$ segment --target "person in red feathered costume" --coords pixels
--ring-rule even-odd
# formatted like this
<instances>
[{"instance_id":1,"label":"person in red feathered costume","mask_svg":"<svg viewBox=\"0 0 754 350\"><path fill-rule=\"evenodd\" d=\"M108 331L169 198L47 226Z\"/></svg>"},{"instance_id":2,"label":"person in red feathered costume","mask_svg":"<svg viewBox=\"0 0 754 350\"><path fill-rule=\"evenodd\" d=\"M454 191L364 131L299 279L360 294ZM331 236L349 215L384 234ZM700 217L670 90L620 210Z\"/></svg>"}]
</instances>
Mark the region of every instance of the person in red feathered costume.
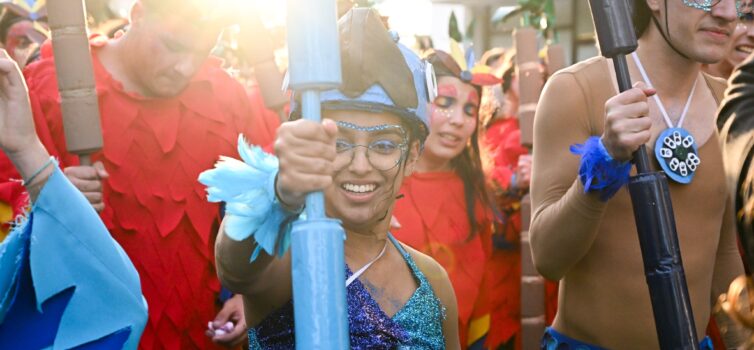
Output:
<instances>
[{"instance_id":1,"label":"person in red feathered costume","mask_svg":"<svg viewBox=\"0 0 754 350\"><path fill-rule=\"evenodd\" d=\"M28 195L21 184L20 177L16 174L15 169L6 156L0 152L0 242L2 242L8 234L15 219L19 216L23 214L28 205Z\"/></svg>"},{"instance_id":2,"label":"person in red feathered costume","mask_svg":"<svg viewBox=\"0 0 754 350\"><path fill-rule=\"evenodd\" d=\"M50 43L44 45L41 60L27 67L25 74L30 92L37 131L49 152L58 157L66 175L84 194L98 211L113 236L128 254L139 272L143 291L149 306L149 318L139 349L214 349L219 345L236 346L245 339L246 328L240 297L234 297L220 305L218 297L221 287L216 276L213 248L220 217L220 206L206 202L204 188L197 180L199 173L213 166L219 155L237 156L236 146L239 133L243 133L254 144L265 145L272 142L278 118L274 113L252 106L244 88L220 68L220 61L208 57L228 17L209 7L209 0L138 0L132 8L130 30L112 40L97 35L91 38L91 42L104 143L102 151L93 155L94 167L80 166L78 157L66 151L54 61Z\"/></svg>"},{"instance_id":3,"label":"person in red feathered costume","mask_svg":"<svg viewBox=\"0 0 754 350\"><path fill-rule=\"evenodd\" d=\"M480 116L484 131L480 137L485 167L503 223L496 228L493 238L493 250L488 277L492 286L491 293L495 295L505 295L509 297L493 299L497 302L492 305L492 328L488 342L496 349L495 344L499 344L513 330L512 334L517 337L508 343L506 349L520 349L521 289L521 267L520 234L522 229L521 208L521 198L528 193L531 172L532 158L521 144L521 134L517 117L519 105L518 79L515 74L515 50L510 50L503 56L499 70L503 80L502 84L485 88ZM545 316L547 325L551 323L557 309L557 282L547 281L545 285Z\"/></svg>"},{"instance_id":4,"label":"person in red feathered costume","mask_svg":"<svg viewBox=\"0 0 754 350\"><path fill-rule=\"evenodd\" d=\"M401 241L437 260L447 271L456 294L458 302L459 333L462 349L476 349L483 345L490 330L490 299L507 297L491 294L485 277L491 252L491 236L494 217L491 200L487 193L478 144L478 117L482 85L498 84L500 80L480 68L472 69L467 65L462 68L456 57L442 51L430 51L425 59L434 67L437 77L438 96L434 100L430 110L430 132L422 154L417 163L415 173L405 179L401 189L402 199L397 201L393 214L399 226L392 232Z\"/></svg>"}]
</instances>

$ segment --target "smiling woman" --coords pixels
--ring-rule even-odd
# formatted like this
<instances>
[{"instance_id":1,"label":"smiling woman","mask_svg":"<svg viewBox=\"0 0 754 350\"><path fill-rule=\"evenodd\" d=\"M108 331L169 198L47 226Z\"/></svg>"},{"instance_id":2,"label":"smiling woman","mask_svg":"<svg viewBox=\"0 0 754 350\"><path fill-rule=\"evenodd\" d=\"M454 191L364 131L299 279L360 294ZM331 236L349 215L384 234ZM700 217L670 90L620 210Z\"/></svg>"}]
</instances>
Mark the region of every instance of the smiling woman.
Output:
<instances>
[{"instance_id":1,"label":"smiling woman","mask_svg":"<svg viewBox=\"0 0 754 350\"><path fill-rule=\"evenodd\" d=\"M429 127L426 107L429 103L427 78L432 76L425 63L407 48L395 42L385 29L378 14L372 10L356 8L346 14L339 23L343 78L340 89L324 91L320 96L325 118L322 123L299 119L301 106L294 102L291 121L280 126L275 145L276 158L251 149L242 141L238 146L244 162L226 159L199 178L208 187L210 201L227 201L227 214L216 244L218 273L224 285L243 296L251 348L294 348L295 340L291 278L291 253L287 251L290 231L289 223L300 216L306 193L324 191L327 216L340 220L346 233L345 249L346 293L351 349L386 348L459 349L455 295L444 269L431 258L399 242L388 232L393 205L404 177L411 174Z\"/></svg>"}]
</instances>

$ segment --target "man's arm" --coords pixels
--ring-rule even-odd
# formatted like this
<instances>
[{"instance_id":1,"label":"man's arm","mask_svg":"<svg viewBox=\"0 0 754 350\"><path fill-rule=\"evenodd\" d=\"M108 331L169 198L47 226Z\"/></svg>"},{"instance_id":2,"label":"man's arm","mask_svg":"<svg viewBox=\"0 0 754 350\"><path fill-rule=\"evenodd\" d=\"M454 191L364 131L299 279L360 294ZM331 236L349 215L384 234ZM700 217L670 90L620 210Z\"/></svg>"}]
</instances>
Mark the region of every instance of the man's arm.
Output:
<instances>
[{"instance_id":1,"label":"man's arm","mask_svg":"<svg viewBox=\"0 0 754 350\"><path fill-rule=\"evenodd\" d=\"M597 234L597 230L605 205L595 193L585 194L583 186L578 178L579 158L568 150L571 145L584 142L590 135L588 101L582 88L572 74L562 73L552 77L545 86L536 112L534 132L534 154L531 190L533 213L530 231L532 252L536 267L543 276L552 280L559 280L588 252Z\"/></svg>"},{"instance_id":2,"label":"man's arm","mask_svg":"<svg viewBox=\"0 0 754 350\"><path fill-rule=\"evenodd\" d=\"M604 94L604 90L597 93L594 89L613 89L610 80L595 83L600 86L587 89L577 80L575 74L564 73L553 76L546 86L535 119L535 144L532 195L534 214L530 230L534 262L541 274L549 279L558 280L587 253L595 239L600 220L605 208L605 203L614 193L613 188L619 188L628 180L629 162L636 149L650 140L652 120L648 116L649 110L647 98L657 92L638 82L633 88L607 99L604 105L604 116L591 116L594 95ZM570 152L570 145L584 143L580 150L591 166L584 166L584 174L579 174L579 159ZM587 195L577 175L588 178L592 176L592 187ZM594 124L605 125L597 143L591 139L588 146L586 140L600 129ZM587 71L583 74L607 74L603 72ZM597 185L605 186L600 190L596 190Z\"/></svg>"}]
</instances>

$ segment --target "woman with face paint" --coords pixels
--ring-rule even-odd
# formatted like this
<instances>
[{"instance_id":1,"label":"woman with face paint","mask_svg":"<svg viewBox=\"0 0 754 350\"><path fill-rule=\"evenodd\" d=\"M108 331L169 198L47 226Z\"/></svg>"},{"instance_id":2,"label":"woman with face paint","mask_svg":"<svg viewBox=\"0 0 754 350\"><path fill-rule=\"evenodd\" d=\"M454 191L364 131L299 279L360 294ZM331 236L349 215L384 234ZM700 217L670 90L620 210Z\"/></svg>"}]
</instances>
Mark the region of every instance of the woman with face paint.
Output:
<instances>
[{"instance_id":1,"label":"woman with face paint","mask_svg":"<svg viewBox=\"0 0 754 350\"><path fill-rule=\"evenodd\" d=\"M290 231L289 223L300 215L307 193L323 190L327 215L341 221L347 237L345 244L346 293L351 349L390 349L402 347L428 349L459 349L456 299L446 272L434 259L399 242L388 232L394 204L404 177L411 174L429 129L427 110L434 77L421 60L407 48L395 42L374 10L357 8L350 11L339 21L343 82L339 89L321 92L324 119L321 124L299 119L280 125L275 144L276 159L239 141L239 150L245 162L226 159L199 178L208 187L209 200L227 202L227 213L216 244L218 274L224 286L243 296L251 349L291 348L295 346L290 253L287 249ZM293 103L292 120L300 116L299 103Z\"/></svg>"},{"instance_id":2,"label":"woman with face paint","mask_svg":"<svg viewBox=\"0 0 754 350\"><path fill-rule=\"evenodd\" d=\"M415 173L405 180L400 193L405 197L396 204L395 216L400 227L393 232L402 241L437 260L447 270L459 301L459 332L463 348L481 346L490 327L490 305L485 276L487 263L491 252L492 215L491 204L487 194L480 156L478 138L478 122L481 86L485 84L495 84L501 81L490 74L474 74L462 68L451 55L442 51L430 51L427 58L437 72L438 94L430 108L430 132L423 153L417 163Z\"/></svg>"}]
</instances>

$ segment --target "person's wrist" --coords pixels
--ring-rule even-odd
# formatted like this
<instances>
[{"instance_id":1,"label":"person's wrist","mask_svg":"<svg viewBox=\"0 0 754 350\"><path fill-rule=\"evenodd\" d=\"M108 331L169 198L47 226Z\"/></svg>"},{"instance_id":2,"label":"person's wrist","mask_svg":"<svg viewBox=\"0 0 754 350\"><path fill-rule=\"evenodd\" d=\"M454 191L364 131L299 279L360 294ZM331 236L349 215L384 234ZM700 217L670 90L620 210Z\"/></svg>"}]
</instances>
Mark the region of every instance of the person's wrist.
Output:
<instances>
[{"instance_id":1,"label":"person's wrist","mask_svg":"<svg viewBox=\"0 0 754 350\"><path fill-rule=\"evenodd\" d=\"M22 149L14 151L9 150L5 150L6 154L17 170L23 179L28 179L43 166L49 161L50 155L38 139L34 140L36 141L30 142L28 146Z\"/></svg>"},{"instance_id":2,"label":"person's wrist","mask_svg":"<svg viewBox=\"0 0 754 350\"><path fill-rule=\"evenodd\" d=\"M616 161L620 163L624 163L630 160L631 156L631 152L628 152L628 156L622 153L617 150L613 149L612 145L604 135L599 139L602 146L609 157Z\"/></svg>"},{"instance_id":3,"label":"person's wrist","mask_svg":"<svg viewBox=\"0 0 754 350\"><path fill-rule=\"evenodd\" d=\"M293 212L301 212L305 202L305 195L298 195L292 194L281 187L279 181L279 176L276 175L275 180L275 195L278 201L282 208L288 211Z\"/></svg>"}]
</instances>

